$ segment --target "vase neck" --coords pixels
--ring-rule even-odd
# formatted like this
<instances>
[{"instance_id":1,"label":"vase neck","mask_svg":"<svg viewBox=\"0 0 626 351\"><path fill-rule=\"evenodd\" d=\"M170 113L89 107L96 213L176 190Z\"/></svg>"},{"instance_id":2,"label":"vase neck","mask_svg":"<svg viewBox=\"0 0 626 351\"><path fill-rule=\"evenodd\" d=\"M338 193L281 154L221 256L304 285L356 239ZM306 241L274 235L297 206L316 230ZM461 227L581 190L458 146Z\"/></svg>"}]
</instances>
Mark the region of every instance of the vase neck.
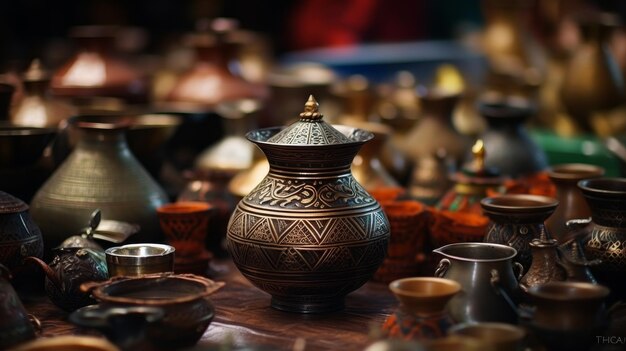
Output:
<instances>
[{"instance_id":1,"label":"vase neck","mask_svg":"<svg viewBox=\"0 0 626 351\"><path fill-rule=\"evenodd\" d=\"M327 176L331 176L350 172L350 168L353 160L363 143L361 142L353 142L346 144L328 145L316 146L288 145L264 143L257 143L266 156L269 162L271 171L287 174L307 176L312 175Z\"/></svg>"},{"instance_id":2,"label":"vase neck","mask_svg":"<svg viewBox=\"0 0 626 351\"><path fill-rule=\"evenodd\" d=\"M125 135L125 129L102 129L82 128L78 128L79 141L78 142L77 147L85 150L92 150L96 149L100 150L104 148L111 149L116 149L119 151L129 151Z\"/></svg>"}]
</instances>

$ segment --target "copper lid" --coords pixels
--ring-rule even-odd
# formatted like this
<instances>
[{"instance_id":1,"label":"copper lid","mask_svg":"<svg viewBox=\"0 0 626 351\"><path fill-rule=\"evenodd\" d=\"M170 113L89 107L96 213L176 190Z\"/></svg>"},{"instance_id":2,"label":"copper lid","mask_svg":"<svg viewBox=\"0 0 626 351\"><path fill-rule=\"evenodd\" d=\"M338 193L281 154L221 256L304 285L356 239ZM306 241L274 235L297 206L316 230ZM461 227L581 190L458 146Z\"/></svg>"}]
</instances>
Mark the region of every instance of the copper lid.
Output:
<instances>
[{"instance_id":1,"label":"copper lid","mask_svg":"<svg viewBox=\"0 0 626 351\"><path fill-rule=\"evenodd\" d=\"M304 112L300 113L300 119L296 122L284 129L267 140L267 143L289 145L329 145L350 143L354 141L323 120L323 115L318 111L319 105L313 96L314 95L310 95L308 100L305 104Z\"/></svg>"},{"instance_id":2,"label":"copper lid","mask_svg":"<svg viewBox=\"0 0 626 351\"><path fill-rule=\"evenodd\" d=\"M23 212L28 210L29 206L21 200L5 192L0 191L0 214L7 214Z\"/></svg>"}]
</instances>

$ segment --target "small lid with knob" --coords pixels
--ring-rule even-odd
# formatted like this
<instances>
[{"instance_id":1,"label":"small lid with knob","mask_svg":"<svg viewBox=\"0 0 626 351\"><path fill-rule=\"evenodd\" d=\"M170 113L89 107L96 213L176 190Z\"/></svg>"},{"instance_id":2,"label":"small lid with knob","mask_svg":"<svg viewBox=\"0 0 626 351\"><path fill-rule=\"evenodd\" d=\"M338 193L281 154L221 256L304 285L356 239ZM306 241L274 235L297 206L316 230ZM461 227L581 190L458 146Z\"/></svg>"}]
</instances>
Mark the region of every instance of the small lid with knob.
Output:
<instances>
[{"instance_id":1,"label":"small lid with knob","mask_svg":"<svg viewBox=\"0 0 626 351\"><path fill-rule=\"evenodd\" d=\"M287 145L329 145L350 143L354 141L329 124L323 121L323 116L319 111L319 104L311 94L308 100L305 104L304 112L300 113L300 119L267 140L267 143Z\"/></svg>"},{"instance_id":2,"label":"small lid with knob","mask_svg":"<svg viewBox=\"0 0 626 351\"><path fill-rule=\"evenodd\" d=\"M451 179L457 183L477 185L495 186L500 185L504 182L505 178L501 176L497 169L487 167L485 163L486 151L482 140L478 139L472 147L473 160L463 168L461 172L455 174Z\"/></svg>"}]
</instances>

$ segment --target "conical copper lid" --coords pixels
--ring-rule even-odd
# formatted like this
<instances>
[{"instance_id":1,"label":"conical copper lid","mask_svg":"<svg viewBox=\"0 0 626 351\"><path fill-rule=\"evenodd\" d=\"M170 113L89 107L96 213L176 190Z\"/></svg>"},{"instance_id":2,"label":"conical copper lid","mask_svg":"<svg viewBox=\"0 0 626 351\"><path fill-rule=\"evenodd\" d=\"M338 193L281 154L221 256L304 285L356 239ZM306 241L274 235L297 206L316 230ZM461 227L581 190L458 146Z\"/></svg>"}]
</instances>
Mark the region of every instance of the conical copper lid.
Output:
<instances>
[{"instance_id":1,"label":"conical copper lid","mask_svg":"<svg viewBox=\"0 0 626 351\"><path fill-rule=\"evenodd\" d=\"M318 111L319 105L311 94L305 105L304 112L300 113L300 119L296 122L284 129L267 140L267 143L289 145L329 145L350 143L354 141L323 120L323 115Z\"/></svg>"},{"instance_id":2,"label":"conical copper lid","mask_svg":"<svg viewBox=\"0 0 626 351\"><path fill-rule=\"evenodd\" d=\"M7 214L23 212L29 209L28 205L21 200L5 192L0 191L0 214Z\"/></svg>"}]
</instances>

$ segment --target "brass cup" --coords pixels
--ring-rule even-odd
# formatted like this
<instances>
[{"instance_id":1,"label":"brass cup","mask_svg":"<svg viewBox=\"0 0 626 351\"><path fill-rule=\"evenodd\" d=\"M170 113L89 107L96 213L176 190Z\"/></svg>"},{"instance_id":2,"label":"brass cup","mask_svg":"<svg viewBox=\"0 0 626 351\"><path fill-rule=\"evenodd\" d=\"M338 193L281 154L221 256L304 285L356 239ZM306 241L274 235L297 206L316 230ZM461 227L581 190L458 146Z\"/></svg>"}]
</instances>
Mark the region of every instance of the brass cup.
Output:
<instances>
[{"instance_id":1,"label":"brass cup","mask_svg":"<svg viewBox=\"0 0 626 351\"><path fill-rule=\"evenodd\" d=\"M443 312L447 303L453 296L459 292L461 288L460 284L452 280L443 278L421 277L413 277L409 278L399 279L394 281L389 284L389 288L396 297L405 308L414 313L425 314L434 314Z\"/></svg>"},{"instance_id":2,"label":"brass cup","mask_svg":"<svg viewBox=\"0 0 626 351\"><path fill-rule=\"evenodd\" d=\"M132 244L116 247L111 247L105 251L109 276L137 276L145 274L169 272L174 272L174 260L175 248L169 245L144 243L142 244Z\"/></svg>"}]
</instances>

